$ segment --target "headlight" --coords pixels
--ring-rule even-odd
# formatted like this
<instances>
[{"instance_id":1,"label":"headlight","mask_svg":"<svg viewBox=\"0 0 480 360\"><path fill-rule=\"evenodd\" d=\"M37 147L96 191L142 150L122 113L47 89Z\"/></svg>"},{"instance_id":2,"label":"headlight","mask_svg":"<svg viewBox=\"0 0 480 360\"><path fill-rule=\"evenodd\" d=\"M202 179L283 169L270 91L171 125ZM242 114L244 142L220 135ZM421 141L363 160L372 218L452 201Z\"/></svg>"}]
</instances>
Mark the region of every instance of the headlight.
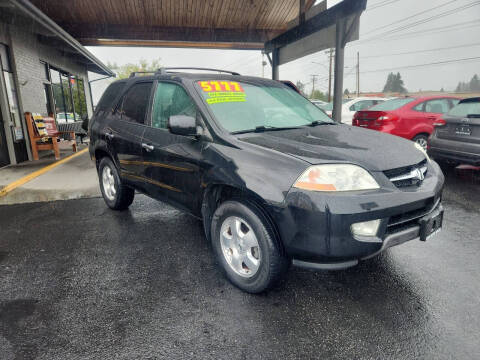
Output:
<instances>
[{"instance_id":1,"label":"headlight","mask_svg":"<svg viewBox=\"0 0 480 360\"><path fill-rule=\"evenodd\" d=\"M371 175L364 169L358 166L350 164L326 164L324 165L317 165L309 167L297 180L293 186L300 189L316 191L346 191L361 190L378 189L379 185Z\"/></svg>"},{"instance_id":2,"label":"headlight","mask_svg":"<svg viewBox=\"0 0 480 360\"><path fill-rule=\"evenodd\" d=\"M430 160L429 156L424 148L420 145L418 143L414 142L414 144L415 148L423 153L426 158L429 163L430 161Z\"/></svg>"}]
</instances>

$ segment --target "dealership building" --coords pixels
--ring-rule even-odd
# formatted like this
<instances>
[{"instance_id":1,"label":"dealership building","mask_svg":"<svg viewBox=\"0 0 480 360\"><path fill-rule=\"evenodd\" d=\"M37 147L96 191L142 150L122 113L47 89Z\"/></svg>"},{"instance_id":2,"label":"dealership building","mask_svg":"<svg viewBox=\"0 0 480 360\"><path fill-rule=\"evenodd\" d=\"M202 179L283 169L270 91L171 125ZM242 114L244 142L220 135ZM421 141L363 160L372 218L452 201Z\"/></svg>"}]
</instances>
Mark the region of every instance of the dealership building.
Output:
<instances>
[{"instance_id":1,"label":"dealership building","mask_svg":"<svg viewBox=\"0 0 480 360\"><path fill-rule=\"evenodd\" d=\"M12 0L0 0L0 167L25 161L32 159L24 113L29 112L54 116L58 119L72 118L78 120L91 116L93 110L90 91L88 72L92 72L106 76L115 76L110 70L77 41L44 14L27 2Z\"/></svg>"}]
</instances>

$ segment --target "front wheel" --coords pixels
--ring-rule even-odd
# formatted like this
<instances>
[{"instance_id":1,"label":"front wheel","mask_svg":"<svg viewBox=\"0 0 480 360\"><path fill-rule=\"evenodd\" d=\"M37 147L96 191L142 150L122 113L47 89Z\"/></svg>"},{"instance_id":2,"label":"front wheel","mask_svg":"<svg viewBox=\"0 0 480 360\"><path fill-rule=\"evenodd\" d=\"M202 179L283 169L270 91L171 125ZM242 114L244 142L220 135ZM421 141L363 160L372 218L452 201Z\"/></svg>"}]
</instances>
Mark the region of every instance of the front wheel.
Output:
<instances>
[{"instance_id":1,"label":"front wheel","mask_svg":"<svg viewBox=\"0 0 480 360\"><path fill-rule=\"evenodd\" d=\"M101 159L98 169L98 175L102 194L105 202L111 209L118 210L125 210L130 206L134 198L134 190L122 184L117 169L111 159L107 157Z\"/></svg>"},{"instance_id":2,"label":"front wheel","mask_svg":"<svg viewBox=\"0 0 480 360\"><path fill-rule=\"evenodd\" d=\"M262 213L255 205L241 201L226 201L218 207L213 216L211 225L212 243L217 259L229 280L235 285L246 292L259 293L269 289L281 280L288 268L289 262L280 250L275 234L268 221Z\"/></svg>"},{"instance_id":3,"label":"front wheel","mask_svg":"<svg viewBox=\"0 0 480 360\"><path fill-rule=\"evenodd\" d=\"M428 140L428 136L423 134L419 134L413 138L413 141L420 145L425 150L427 150Z\"/></svg>"}]
</instances>

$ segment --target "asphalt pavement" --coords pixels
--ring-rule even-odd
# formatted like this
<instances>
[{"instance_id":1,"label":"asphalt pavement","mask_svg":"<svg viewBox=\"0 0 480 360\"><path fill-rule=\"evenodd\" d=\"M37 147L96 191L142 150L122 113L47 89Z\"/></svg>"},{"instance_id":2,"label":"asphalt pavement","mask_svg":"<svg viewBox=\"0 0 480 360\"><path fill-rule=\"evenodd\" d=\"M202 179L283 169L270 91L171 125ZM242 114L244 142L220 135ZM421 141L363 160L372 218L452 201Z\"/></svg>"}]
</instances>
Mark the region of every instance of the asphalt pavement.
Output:
<instances>
[{"instance_id":1,"label":"asphalt pavement","mask_svg":"<svg viewBox=\"0 0 480 360\"><path fill-rule=\"evenodd\" d=\"M449 173L444 196L446 215L443 232L425 243L415 241L390 249L380 256L347 270L334 272L313 272L292 268L283 284L266 294L249 295L232 286L218 271L209 245L204 238L200 221L139 194L128 212L115 212L108 209L100 198L0 206L0 359L354 359L480 359L480 179L472 172Z\"/></svg>"}]
</instances>

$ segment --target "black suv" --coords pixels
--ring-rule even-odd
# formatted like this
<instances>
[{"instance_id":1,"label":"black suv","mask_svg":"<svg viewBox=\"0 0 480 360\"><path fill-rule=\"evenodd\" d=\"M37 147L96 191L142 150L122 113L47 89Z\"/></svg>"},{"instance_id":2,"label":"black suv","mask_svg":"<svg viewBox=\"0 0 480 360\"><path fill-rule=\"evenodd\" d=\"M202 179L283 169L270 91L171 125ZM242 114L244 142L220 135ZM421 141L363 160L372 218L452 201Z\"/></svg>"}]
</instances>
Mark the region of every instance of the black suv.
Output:
<instances>
[{"instance_id":1,"label":"black suv","mask_svg":"<svg viewBox=\"0 0 480 360\"><path fill-rule=\"evenodd\" d=\"M440 203L444 177L438 165L429 159L424 150L413 142L387 134L336 123L301 95L279 82L261 78L241 76L235 73L223 74L187 73L170 68L161 70L150 76L135 76L112 83L103 95L90 124L90 153L97 166L102 194L108 206L116 210L124 210L133 202L135 190L168 203L203 219L206 237L211 241L218 260L230 281L245 291L260 292L272 286L285 272L290 264L313 269L341 269L356 265L359 261L375 255L387 248L414 239L425 240L440 230L444 211Z\"/></svg>"}]
</instances>

